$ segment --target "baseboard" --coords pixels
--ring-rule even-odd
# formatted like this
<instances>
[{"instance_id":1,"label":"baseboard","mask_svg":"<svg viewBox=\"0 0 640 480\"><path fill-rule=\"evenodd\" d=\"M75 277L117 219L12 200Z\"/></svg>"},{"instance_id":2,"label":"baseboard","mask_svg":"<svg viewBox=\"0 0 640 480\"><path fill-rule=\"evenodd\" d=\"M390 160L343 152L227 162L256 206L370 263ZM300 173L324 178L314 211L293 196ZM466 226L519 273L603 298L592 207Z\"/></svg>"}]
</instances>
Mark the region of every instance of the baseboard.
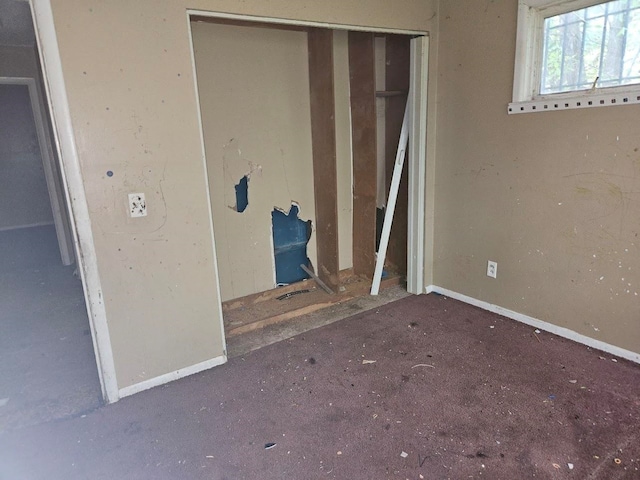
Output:
<instances>
[{"instance_id":1,"label":"baseboard","mask_svg":"<svg viewBox=\"0 0 640 480\"><path fill-rule=\"evenodd\" d=\"M514 311L443 288L434 285L430 285L425 288L426 293L435 293L446 296L451 298L509 318L536 328L608 353L640 364L640 353L633 352L592 338L578 333L572 330L549 323Z\"/></svg>"},{"instance_id":2,"label":"baseboard","mask_svg":"<svg viewBox=\"0 0 640 480\"><path fill-rule=\"evenodd\" d=\"M168 383L172 381L177 380L226 363L227 359L227 355L222 355L212 359L181 369L132 385L123 388L119 390L119 397L123 398L160 385Z\"/></svg>"},{"instance_id":3,"label":"baseboard","mask_svg":"<svg viewBox=\"0 0 640 480\"><path fill-rule=\"evenodd\" d=\"M54 223L50 221L46 221L48 222L41 222L30 224L23 225L13 226L0 227L0 231L9 231L22 229L38 227L45 226L50 226L54 225Z\"/></svg>"}]
</instances>

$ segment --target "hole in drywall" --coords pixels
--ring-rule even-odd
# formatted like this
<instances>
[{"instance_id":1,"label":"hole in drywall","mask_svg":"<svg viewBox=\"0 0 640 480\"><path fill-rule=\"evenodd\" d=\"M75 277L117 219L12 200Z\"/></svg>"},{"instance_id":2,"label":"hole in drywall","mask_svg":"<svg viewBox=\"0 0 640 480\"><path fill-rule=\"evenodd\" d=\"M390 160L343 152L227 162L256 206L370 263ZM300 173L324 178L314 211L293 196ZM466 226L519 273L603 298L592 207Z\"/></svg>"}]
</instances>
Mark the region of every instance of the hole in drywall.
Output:
<instances>
[{"instance_id":1,"label":"hole in drywall","mask_svg":"<svg viewBox=\"0 0 640 480\"><path fill-rule=\"evenodd\" d=\"M288 213L275 207L272 213L272 224L275 264L277 285L294 283L308 278L307 273L300 267L301 263L309 268L310 261L307 255L307 245L311 236L313 222L301 220L298 216L299 210L298 205L292 204Z\"/></svg>"},{"instance_id":2,"label":"hole in drywall","mask_svg":"<svg viewBox=\"0 0 640 480\"><path fill-rule=\"evenodd\" d=\"M236 201L236 206L235 210L240 213L244 212L248 206L248 186L249 178L246 174L235 187Z\"/></svg>"},{"instance_id":3,"label":"hole in drywall","mask_svg":"<svg viewBox=\"0 0 640 480\"><path fill-rule=\"evenodd\" d=\"M384 206L381 208L377 208L376 211L376 252L378 252L381 238L384 221L385 214L386 210Z\"/></svg>"}]
</instances>

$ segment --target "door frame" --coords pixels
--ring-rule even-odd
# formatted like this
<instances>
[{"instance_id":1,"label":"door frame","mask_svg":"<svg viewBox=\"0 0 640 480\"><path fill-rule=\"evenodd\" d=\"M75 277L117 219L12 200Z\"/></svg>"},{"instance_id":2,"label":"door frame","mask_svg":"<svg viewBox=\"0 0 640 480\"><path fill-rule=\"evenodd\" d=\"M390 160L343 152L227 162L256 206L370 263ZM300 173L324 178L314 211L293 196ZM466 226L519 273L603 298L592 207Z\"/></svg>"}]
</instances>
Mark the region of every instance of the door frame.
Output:
<instances>
[{"instance_id":1,"label":"door frame","mask_svg":"<svg viewBox=\"0 0 640 480\"><path fill-rule=\"evenodd\" d=\"M108 403L112 403L120 399L105 306L102 297L102 290L88 206L71 117L53 15L50 0L30 0L31 9L44 86L51 118L52 130L61 166L60 171L63 189L66 196L79 274L82 282L103 399Z\"/></svg>"},{"instance_id":2,"label":"door frame","mask_svg":"<svg viewBox=\"0 0 640 480\"><path fill-rule=\"evenodd\" d=\"M427 115L429 47L429 32L425 31L382 28L287 19L191 9L186 10L189 32L195 93L198 99L198 82L193 49L193 41L191 29L191 17L206 17L234 21L276 25L319 28L338 30L408 35L415 36L411 40L410 71L410 98L412 107L410 111L410 134L408 150L408 171L409 185L407 255L407 292L414 294L425 293L424 285L425 281L425 252L426 173ZM200 108L198 102L198 118L201 135L201 147L206 170L206 157ZM211 218L213 244L215 249L215 241L213 230L213 222ZM209 188L207 188L208 201L210 206Z\"/></svg>"},{"instance_id":3,"label":"door frame","mask_svg":"<svg viewBox=\"0 0 640 480\"><path fill-rule=\"evenodd\" d=\"M18 85L27 86L30 100L30 108L33 116L38 144L43 166L46 183L62 262L66 267L74 262L73 242L66 210L66 205L58 174L58 169L54 155L52 143L43 115L44 103L37 87L36 79L29 77L0 77L0 85Z\"/></svg>"}]
</instances>

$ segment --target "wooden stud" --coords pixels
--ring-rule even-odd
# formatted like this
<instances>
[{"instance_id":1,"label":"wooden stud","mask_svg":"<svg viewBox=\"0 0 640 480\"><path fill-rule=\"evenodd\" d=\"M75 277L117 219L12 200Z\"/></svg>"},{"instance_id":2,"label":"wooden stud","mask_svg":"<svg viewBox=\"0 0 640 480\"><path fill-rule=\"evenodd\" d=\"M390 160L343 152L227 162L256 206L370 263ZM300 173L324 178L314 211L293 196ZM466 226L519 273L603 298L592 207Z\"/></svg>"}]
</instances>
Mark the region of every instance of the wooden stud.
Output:
<instances>
[{"instance_id":1,"label":"wooden stud","mask_svg":"<svg viewBox=\"0 0 640 480\"><path fill-rule=\"evenodd\" d=\"M376 231L377 156L376 125L375 53L374 33L360 32L349 32L349 62L352 138L353 164L353 269L356 274L371 279L375 268Z\"/></svg>"},{"instance_id":2,"label":"wooden stud","mask_svg":"<svg viewBox=\"0 0 640 480\"><path fill-rule=\"evenodd\" d=\"M316 274L335 291L339 285L337 182L334 89L333 56L333 31L326 29L310 28L308 36L311 125L313 161L314 189L316 220L315 226L317 249L317 259Z\"/></svg>"}]
</instances>

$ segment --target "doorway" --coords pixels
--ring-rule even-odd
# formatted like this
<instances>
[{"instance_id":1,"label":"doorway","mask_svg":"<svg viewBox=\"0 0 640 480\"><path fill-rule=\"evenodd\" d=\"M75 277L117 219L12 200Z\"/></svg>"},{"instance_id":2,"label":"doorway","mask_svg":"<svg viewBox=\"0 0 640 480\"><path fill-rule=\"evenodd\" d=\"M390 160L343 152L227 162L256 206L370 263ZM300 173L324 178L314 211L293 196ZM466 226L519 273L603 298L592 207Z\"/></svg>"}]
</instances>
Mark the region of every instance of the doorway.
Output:
<instances>
[{"instance_id":1,"label":"doorway","mask_svg":"<svg viewBox=\"0 0 640 480\"><path fill-rule=\"evenodd\" d=\"M376 177L376 169L393 170L398 140L404 108L408 98L415 102L412 111L412 149L406 172L424 176L425 153L420 138L426 135L426 63L428 42L427 37L395 32L351 32L344 28L318 28L314 25L270 23L190 11L192 41L219 274L227 338L344 300L339 294L349 289L352 279L359 281L356 295L367 295L370 286L376 245L376 208L382 201L376 191L390 181L390 175ZM423 266L406 268L407 263L422 262L423 243L412 242L408 236L424 235L424 181L415 183L404 181L403 219L395 229L396 248L389 257L389 266L413 277L409 287L412 293L422 293ZM333 290L333 296L325 298L314 279L283 286L278 280L278 228L272 221L275 212L295 225L308 225L307 234L285 241L286 247L305 248L291 267L308 266ZM388 55L398 55L404 67L398 80L387 72L386 82L393 91L385 91L384 82L374 82L374 63L384 71L385 59L375 62L374 36L388 43ZM386 138L391 156L382 148L382 167L376 165L376 95L390 115L378 137ZM351 60L360 51L367 55L367 71L358 73L359 63ZM369 75L370 84L363 90L352 86ZM368 95L369 105L364 113L357 102ZM284 299L294 310L271 307ZM320 150L329 161L317 161L316 150ZM365 149L365 159L355 160L355 155ZM327 262L327 243L330 247L333 262ZM410 215L408 203L415 204Z\"/></svg>"},{"instance_id":2,"label":"doorway","mask_svg":"<svg viewBox=\"0 0 640 480\"><path fill-rule=\"evenodd\" d=\"M82 284L76 273L72 237L45 98L29 3L0 0L0 14L9 20L0 26L0 54L5 57L0 67L0 363L4 372L0 379L0 431L19 428L88 411L101 405L101 392Z\"/></svg>"}]
</instances>

